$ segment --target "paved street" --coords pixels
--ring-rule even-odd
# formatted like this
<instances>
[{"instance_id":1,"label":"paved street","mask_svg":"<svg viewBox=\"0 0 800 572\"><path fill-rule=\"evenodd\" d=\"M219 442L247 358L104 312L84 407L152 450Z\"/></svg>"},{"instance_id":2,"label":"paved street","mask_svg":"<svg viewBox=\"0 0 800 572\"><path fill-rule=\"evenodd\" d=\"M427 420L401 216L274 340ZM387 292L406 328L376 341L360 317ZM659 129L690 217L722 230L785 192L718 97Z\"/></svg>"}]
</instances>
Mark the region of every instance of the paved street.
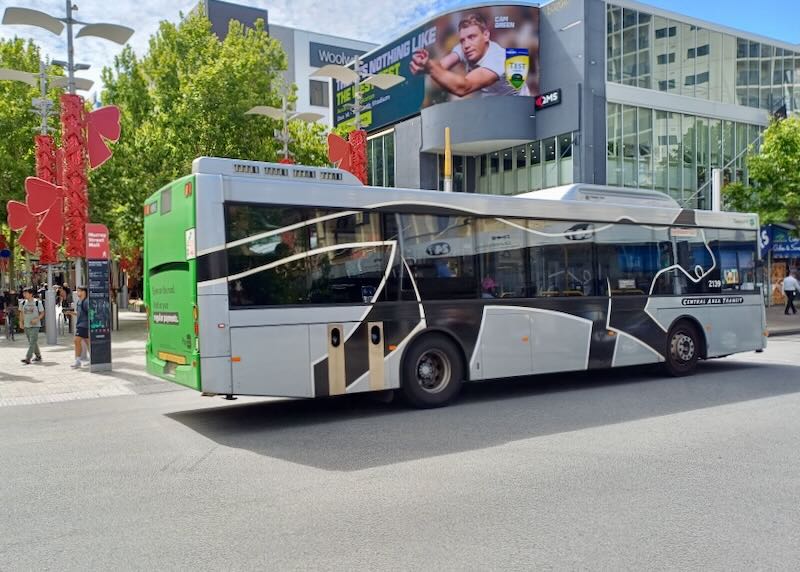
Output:
<instances>
[{"instance_id":1,"label":"paved street","mask_svg":"<svg viewBox=\"0 0 800 572\"><path fill-rule=\"evenodd\" d=\"M128 395L0 407L0 566L3 570L80 569L565 569L796 569L800 563L800 457L796 447L800 437L800 337L773 338L767 351L703 364L697 377L668 380L649 370L553 376L472 387L456 406L436 411L414 411L357 397L316 402L246 399L228 403L133 375L105 380Z\"/></svg>"}]
</instances>

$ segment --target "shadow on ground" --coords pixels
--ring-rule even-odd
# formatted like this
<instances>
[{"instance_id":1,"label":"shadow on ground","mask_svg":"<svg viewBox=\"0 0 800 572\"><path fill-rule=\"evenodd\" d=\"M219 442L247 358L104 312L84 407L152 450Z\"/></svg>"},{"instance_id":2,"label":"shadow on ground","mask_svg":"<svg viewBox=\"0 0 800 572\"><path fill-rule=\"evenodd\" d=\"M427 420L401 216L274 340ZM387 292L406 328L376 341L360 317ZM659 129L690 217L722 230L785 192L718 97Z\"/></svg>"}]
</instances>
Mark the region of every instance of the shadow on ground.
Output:
<instances>
[{"instance_id":1,"label":"shadow on ground","mask_svg":"<svg viewBox=\"0 0 800 572\"><path fill-rule=\"evenodd\" d=\"M750 364L728 361L702 363L696 376L684 378L664 378L659 370L632 369L545 376L467 386L457 405L435 410L410 410L399 404L381 404L364 395L320 400L285 400L229 405L170 413L169 417L220 444L327 470L350 471L499 445L518 440L626 422L781 395L800 392L800 377L795 366Z\"/></svg>"}]
</instances>

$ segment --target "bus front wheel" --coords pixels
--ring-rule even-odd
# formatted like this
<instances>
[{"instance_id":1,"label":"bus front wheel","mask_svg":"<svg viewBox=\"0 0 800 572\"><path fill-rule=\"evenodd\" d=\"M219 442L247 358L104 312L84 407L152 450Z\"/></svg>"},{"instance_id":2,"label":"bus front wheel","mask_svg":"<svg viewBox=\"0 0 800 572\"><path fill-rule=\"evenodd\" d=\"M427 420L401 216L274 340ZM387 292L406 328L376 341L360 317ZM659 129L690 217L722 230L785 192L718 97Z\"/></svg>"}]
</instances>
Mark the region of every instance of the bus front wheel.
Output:
<instances>
[{"instance_id":1,"label":"bus front wheel","mask_svg":"<svg viewBox=\"0 0 800 572\"><path fill-rule=\"evenodd\" d=\"M695 327L686 321L677 323L668 333L666 360L666 368L669 374L673 376L683 376L691 374L695 369L700 355L701 347L699 336Z\"/></svg>"},{"instance_id":2,"label":"bus front wheel","mask_svg":"<svg viewBox=\"0 0 800 572\"><path fill-rule=\"evenodd\" d=\"M463 366L459 350L453 341L441 334L431 334L423 337L415 342L405 355L403 365L402 388L405 399L413 406L421 408L430 408L443 406L451 402L460 392L464 375Z\"/></svg>"}]
</instances>

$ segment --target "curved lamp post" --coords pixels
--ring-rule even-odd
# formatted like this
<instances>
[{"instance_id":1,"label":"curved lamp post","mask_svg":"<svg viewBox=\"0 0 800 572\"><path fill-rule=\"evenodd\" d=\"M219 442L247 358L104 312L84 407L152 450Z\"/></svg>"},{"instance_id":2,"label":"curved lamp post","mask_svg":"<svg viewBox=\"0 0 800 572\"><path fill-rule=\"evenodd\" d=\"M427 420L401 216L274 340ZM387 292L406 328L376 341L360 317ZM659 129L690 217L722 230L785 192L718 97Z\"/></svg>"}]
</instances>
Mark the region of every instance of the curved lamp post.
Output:
<instances>
[{"instance_id":1,"label":"curved lamp post","mask_svg":"<svg viewBox=\"0 0 800 572\"><path fill-rule=\"evenodd\" d=\"M256 106L247 111L245 114L254 115L262 115L278 121L282 121L282 129L275 132L275 137L283 144L283 163L291 163L291 154L289 150L290 137L289 130L289 122L294 121L303 121L311 123L323 118L324 116L320 114L311 112L296 112L289 109L289 103L286 95L284 95L282 101L282 108L267 106Z\"/></svg>"}]
</instances>

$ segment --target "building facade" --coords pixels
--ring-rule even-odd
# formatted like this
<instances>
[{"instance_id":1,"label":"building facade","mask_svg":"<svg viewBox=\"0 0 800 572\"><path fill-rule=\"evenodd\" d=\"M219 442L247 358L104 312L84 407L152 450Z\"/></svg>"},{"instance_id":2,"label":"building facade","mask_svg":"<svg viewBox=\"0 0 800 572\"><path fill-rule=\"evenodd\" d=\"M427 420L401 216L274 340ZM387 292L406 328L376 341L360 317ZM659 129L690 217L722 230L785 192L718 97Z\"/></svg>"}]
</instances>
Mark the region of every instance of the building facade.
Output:
<instances>
[{"instance_id":1,"label":"building facade","mask_svg":"<svg viewBox=\"0 0 800 572\"><path fill-rule=\"evenodd\" d=\"M247 26L253 26L258 19L262 19L266 25L269 35L280 42L287 56L288 68L284 75L287 82L297 84L297 93L296 110L300 112L316 112L326 117L321 122L331 125L330 102L330 80L323 78L311 78L310 74L328 63L343 65L350 63L355 57L375 48L375 44L329 35L315 33L269 23L268 10L217 0L204 0L200 3L211 22L213 32L222 40L226 36L230 20L237 20Z\"/></svg>"},{"instance_id":2,"label":"building facade","mask_svg":"<svg viewBox=\"0 0 800 572\"><path fill-rule=\"evenodd\" d=\"M424 97L415 112L391 102L393 91L373 95L368 126L369 181L376 185L443 188L444 127L451 127L454 158L454 190L507 195L574 182L582 182L646 188L667 192L687 207L709 208L711 169L721 168L727 181L747 180L744 157L749 146L758 146L760 135L773 115L792 113L800 108L800 45L790 44L684 16L628 0L554 0L546 4L482 4L441 15L396 41L365 54L362 72L398 73L408 79L395 90L406 100L419 74L425 74ZM467 42L470 21L493 40L511 28L538 25L534 41L524 40L529 58L528 83L538 90L529 94L520 88L511 96L481 97L477 91L466 97L439 97L437 91L447 79L423 58L424 72L413 60L422 45L427 56L438 53L446 66L461 56L462 74L476 67L460 55L456 44ZM336 105L346 101L346 86L337 85L332 106L335 124L349 119ZM519 51L506 40L506 78L511 84L509 63ZM425 47L425 37L435 28L436 41ZM522 10L538 11L538 17L525 15ZM410 48L401 41L410 36ZM459 63L450 70L458 74Z\"/></svg>"}]
</instances>

